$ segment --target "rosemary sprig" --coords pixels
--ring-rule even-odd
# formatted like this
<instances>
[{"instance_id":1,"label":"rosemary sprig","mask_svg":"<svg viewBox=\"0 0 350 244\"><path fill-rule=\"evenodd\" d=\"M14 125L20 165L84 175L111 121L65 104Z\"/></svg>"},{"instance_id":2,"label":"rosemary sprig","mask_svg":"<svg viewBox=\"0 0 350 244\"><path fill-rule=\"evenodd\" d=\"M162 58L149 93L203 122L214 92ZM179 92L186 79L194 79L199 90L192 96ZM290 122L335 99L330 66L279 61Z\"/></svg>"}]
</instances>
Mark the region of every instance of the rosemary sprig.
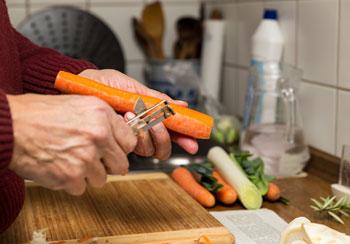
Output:
<instances>
[{"instance_id":1,"label":"rosemary sprig","mask_svg":"<svg viewBox=\"0 0 350 244\"><path fill-rule=\"evenodd\" d=\"M331 217L336 221L344 225L344 221L342 219L343 215L345 217L349 217L350 213L350 202L344 197L340 199L337 201L335 196L329 196L325 198L320 196L320 200L312 199L310 200L314 203L310 207L320 214L327 214Z\"/></svg>"}]
</instances>

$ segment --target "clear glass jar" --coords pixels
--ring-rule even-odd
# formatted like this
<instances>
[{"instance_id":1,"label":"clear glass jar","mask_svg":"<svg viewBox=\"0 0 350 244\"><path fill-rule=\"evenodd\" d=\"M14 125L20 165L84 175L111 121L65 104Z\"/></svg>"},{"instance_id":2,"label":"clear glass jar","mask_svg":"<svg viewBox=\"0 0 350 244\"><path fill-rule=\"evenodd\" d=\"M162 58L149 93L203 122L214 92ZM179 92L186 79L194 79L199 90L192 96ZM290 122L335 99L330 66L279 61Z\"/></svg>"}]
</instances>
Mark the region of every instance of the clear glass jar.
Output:
<instances>
[{"instance_id":1,"label":"clear glass jar","mask_svg":"<svg viewBox=\"0 0 350 244\"><path fill-rule=\"evenodd\" d=\"M200 105L198 104L200 97L200 82L199 71L200 65L199 60L188 60L172 59L168 59L160 60L153 59L148 61L146 65L145 73L146 83L149 87L159 91L168 95L174 99L186 101L191 108L196 108Z\"/></svg>"},{"instance_id":2,"label":"clear glass jar","mask_svg":"<svg viewBox=\"0 0 350 244\"><path fill-rule=\"evenodd\" d=\"M250 80L254 85L251 102L247 107L249 115L242 133L240 144L242 150L250 151L254 157L261 157L265 163L265 172L270 175L279 176L293 176L298 174L302 171L310 157L308 147L305 141L302 126L297 94L299 85L301 78L301 70L285 64L271 62L269 63L261 63L252 65L250 72Z\"/></svg>"}]
</instances>

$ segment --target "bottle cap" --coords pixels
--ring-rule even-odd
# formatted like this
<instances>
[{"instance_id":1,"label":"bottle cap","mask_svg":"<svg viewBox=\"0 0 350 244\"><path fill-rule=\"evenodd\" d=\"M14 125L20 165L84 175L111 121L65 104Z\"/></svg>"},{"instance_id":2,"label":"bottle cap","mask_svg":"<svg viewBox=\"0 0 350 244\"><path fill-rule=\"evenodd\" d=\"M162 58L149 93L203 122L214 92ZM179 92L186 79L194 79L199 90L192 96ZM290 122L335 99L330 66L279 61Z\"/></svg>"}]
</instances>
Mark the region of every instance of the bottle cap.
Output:
<instances>
[{"instance_id":1,"label":"bottle cap","mask_svg":"<svg viewBox=\"0 0 350 244\"><path fill-rule=\"evenodd\" d=\"M265 19L278 20L278 13L276 9L265 9L263 17Z\"/></svg>"}]
</instances>

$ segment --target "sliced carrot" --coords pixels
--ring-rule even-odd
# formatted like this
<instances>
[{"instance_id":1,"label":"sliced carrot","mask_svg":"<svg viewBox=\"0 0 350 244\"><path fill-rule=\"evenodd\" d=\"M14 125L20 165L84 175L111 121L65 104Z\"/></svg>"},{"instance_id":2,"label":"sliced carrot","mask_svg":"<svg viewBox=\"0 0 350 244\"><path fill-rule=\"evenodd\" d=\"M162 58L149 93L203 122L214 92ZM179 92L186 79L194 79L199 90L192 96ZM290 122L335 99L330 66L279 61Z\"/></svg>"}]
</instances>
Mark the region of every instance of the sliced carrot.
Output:
<instances>
[{"instance_id":1,"label":"sliced carrot","mask_svg":"<svg viewBox=\"0 0 350 244\"><path fill-rule=\"evenodd\" d=\"M279 187L274 183L272 183L270 182L268 186L268 191L266 195L265 196L268 200L273 201L277 201L281 196L281 192Z\"/></svg>"},{"instance_id":2,"label":"sliced carrot","mask_svg":"<svg viewBox=\"0 0 350 244\"><path fill-rule=\"evenodd\" d=\"M183 167L179 167L175 169L174 169L171 175L174 180L190 195L202 205L205 207L213 207L215 204L215 199L213 195L196 181L190 171Z\"/></svg>"},{"instance_id":3,"label":"sliced carrot","mask_svg":"<svg viewBox=\"0 0 350 244\"><path fill-rule=\"evenodd\" d=\"M206 244L210 244L212 243L208 237L204 235L202 236L197 240L196 239L195 244L204 244L202 243Z\"/></svg>"},{"instance_id":4,"label":"sliced carrot","mask_svg":"<svg viewBox=\"0 0 350 244\"><path fill-rule=\"evenodd\" d=\"M62 92L71 94L90 95L98 97L110 104L116 111L123 113L133 111L137 100L141 97L145 104L149 107L161 101L160 99L153 97L133 93L110 87L87 78L72 74L61 70L56 77L55 88ZM164 121L165 126L170 130L198 139L209 139L213 125L213 118L207 115L191 109L172 104L169 106L177 113Z\"/></svg>"},{"instance_id":5,"label":"sliced carrot","mask_svg":"<svg viewBox=\"0 0 350 244\"><path fill-rule=\"evenodd\" d=\"M223 185L223 187L219 189L216 193L216 196L219 201L225 204L233 204L237 199L237 193L234 188L227 183L219 173L218 171L214 170L212 174L212 175L218 182L218 183Z\"/></svg>"}]
</instances>

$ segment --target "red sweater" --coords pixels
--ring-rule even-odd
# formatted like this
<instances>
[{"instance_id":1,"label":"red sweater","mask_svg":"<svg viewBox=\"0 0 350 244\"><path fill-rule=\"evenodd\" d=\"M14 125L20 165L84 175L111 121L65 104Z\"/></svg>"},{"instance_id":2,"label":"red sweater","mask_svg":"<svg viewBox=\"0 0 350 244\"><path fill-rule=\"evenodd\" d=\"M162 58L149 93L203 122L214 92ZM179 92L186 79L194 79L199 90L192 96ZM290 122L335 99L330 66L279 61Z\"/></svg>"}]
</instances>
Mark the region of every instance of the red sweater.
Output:
<instances>
[{"instance_id":1,"label":"red sweater","mask_svg":"<svg viewBox=\"0 0 350 244\"><path fill-rule=\"evenodd\" d=\"M59 70L65 70L76 74L88 68L96 68L95 66L85 61L79 61L64 56L53 50L36 46L20 34L11 26L8 15L6 5L4 0L0 0L0 233L7 229L16 218L22 207L24 199L24 181L8 168L12 155L14 141L11 115L7 101L6 94L20 94L27 93L56 94L58 93L53 87L54 80L56 75Z\"/></svg>"}]
</instances>

